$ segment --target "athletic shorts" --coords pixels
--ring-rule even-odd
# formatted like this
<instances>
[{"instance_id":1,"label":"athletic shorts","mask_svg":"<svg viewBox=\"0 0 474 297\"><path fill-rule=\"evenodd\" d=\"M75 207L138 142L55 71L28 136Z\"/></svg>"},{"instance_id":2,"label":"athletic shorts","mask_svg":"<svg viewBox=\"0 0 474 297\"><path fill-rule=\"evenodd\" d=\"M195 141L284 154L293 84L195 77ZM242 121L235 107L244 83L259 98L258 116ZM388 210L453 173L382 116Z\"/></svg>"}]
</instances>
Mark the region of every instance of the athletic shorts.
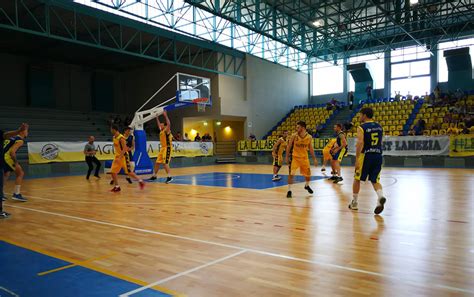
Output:
<instances>
[{"instance_id":1,"label":"athletic shorts","mask_svg":"<svg viewBox=\"0 0 474 297\"><path fill-rule=\"evenodd\" d=\"M354 177L356 180L365 181L368 179L373 183L378 183L380 178L381 169L382 169L383 158L381 154L376 154L370 153L372 154L362 154L359 159L360 165L359 170L355 172L355 176Z\"/></svg>"},{"instance_id":2,"label":"athletic shorts","mask_svg":"<svg viewBox=\"0 0 474 297\"><path fill-rule=\"evenodd\" d=\"M323 152L323 160L325 161L333 159L332 158L332 154L331 156L330 150L328 147L327 149L323 149L322 154Z\"/></svg>"},{"instance_id":3,"label":"athletic shorts","mask_svg":"<svg viewBox=\"0 0 474 297\"><path fill-rule=\"evenodd\" d=\"M289 165L290 169L290 175L295 175L297 170L299 169L300 170L300 174L306 177L310 177L311 175L310 162L308 158L292 158Z\"/></svg>"},{"instance_id":4,"label":"athletic shorts","mask_svg":"<svg viewBox=\"0 0 474 297\"><path fill-rule=\"evenodd\" d=\"M164 147L166 148L161 148L158 154L157 161L157 163L162 164L169 164L171 160L171 147Z\"/></svg>"},{"instance_id":5,"label":"athletic shorts","mask_svg":"<svg viewBox=\"0 0 474 297\"><path fill-rule=\"evenodd\" d=\"M346 148L342 148L341 150L333 155L332 154L332 158L333 160L341 162L343 158L346 154L347 153L347 149Z\"/></svg>"},{"instance_id":6,"label":"athletic shorts","mask_svg":"<svg viewBox=\"0 0 474 297\"><path fill-rule=\"evenodd\" d=\"M273 157L273 166L279 167L280 168L282 166L283 162L283 156L276 156L278 157Z\"/></svg>"},{"instance_id":7,"label":"athletic shorts","mask_svg":"<svg viewBox=\"0 0 474 297\"><path fill-rule=\"evenodd\" d=\"M16 166L16 164L9 154L5 154L4 157L4 166L3 171L6 172L15 172Z\"/></svg>"},{"instance_id":8,"label":"athletic shorts","mask_svg":"<svg viewBox=\"0 0 474 297\"><path fill-rule=\"evenodd\" d=\"M125 155L121 158L120 159L116 157L113 162L111 168L111 173L117 173L117 174L123 169L125 174L129 174L127 173L131 172L130 167L130 163L129 159L128 154L123 154Z\"/></svg>"}]
</instances>

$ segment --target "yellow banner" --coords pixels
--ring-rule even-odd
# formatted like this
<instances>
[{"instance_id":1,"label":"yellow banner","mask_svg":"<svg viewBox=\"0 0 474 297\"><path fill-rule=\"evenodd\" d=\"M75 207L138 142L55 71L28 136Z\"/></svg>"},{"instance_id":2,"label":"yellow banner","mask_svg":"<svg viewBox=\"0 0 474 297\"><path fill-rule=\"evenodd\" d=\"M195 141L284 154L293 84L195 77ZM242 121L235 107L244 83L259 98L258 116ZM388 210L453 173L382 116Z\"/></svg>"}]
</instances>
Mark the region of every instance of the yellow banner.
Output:
<instances>
[{"instance_id":1,"label":"yellow banner","mask_svg":"<svg viewBox=\"0 0 474 297\"><path fill-rule=\"evenodd\" d=\"M85 157L83 151L85 143L79 142L28 142L28 155L30 164L37 164L55 162L73 162L84 161ZM173 142L172 157L186 157L209 156L213 155L213 142ZM97 151L96 156L99 160L112 160L114 157L114 151L112 143L108 142L95 142ZM151 141L147 143L147 152L149 157L153 158L157 157L160 147L159 141Z\"/></svg>"},{"instance_id":2,"label":"yellow banner","mask_svg":"<svg viewBox=\"0 0 474 297\"><path fill-rule=\"evenodd\" d=\"M474 156L474 137L473 133L468 135L464 135L452 136L450 138L450 150L449 154L451 157L455 157Z\"/></svg>"},{"instance_id":3,"label":"yellow banner","mask_svg":"<svg viewBox=\"0 0 474 297\"><path fill-rule=\"evenodd\" d=\"M238 151L270 151L272 150L274 145L277 141L278 140L258 140L254 141L248 140L243 140L238 142ZM326 145L329 142L330 138L323 138L325 139L318 138L314 138L313 141L313 146L315 150L322 150Z\"/></svg>"}]
</instances>

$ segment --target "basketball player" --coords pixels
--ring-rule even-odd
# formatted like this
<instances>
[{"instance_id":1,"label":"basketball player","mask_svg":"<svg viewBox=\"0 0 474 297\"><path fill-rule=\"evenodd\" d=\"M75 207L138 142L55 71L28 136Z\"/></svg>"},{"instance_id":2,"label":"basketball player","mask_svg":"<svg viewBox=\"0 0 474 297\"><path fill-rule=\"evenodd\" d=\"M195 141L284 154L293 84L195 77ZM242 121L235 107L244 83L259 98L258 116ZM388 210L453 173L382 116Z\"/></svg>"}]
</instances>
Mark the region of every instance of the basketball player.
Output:
<instances>
[{"instance_id":1,"label":"basketball player","mask_svg":"<svg viewBox=\"0 0 474 297\"><path fill-rule=\"evenodd\" d=\"M126 127L124 130L124 134L123 134L126 140L126 142L128 158L130 161L131 165L133 165L133 151L135 148L135 144L134 137L132 133L132 129L130 127ZM129 184L132 184L132 182L131 178L127 176L126 179ZM131 171L134 171L134 166L131 166Z\"/></svg>"},{"instance_id":2,"label":"basketball player","mask_svg":"<svg viewBox=\"0 0 474 297\"><path fill-rule=\"evenodd\" d=\"M287 145L288 131L284 131L277 141L274 145L272 150L273 162L273 176L272 181L276 181L281 180L281 176L278 175L278 173L281 168L283 161L283 153L286 149Z\"/></svg>"},{"instance_id":3,"label":"basketball player","mask_svg":"<svg viewBox=\"0 0 474 297\"><path fill-rule=\"evenodd\" d=\"M347 141L345 135L343 131L343 125L339 123L334 126L334 130L337 136L335 144L331 150L332 159L331 162L332 166L334 169L333 183L337 184L339 182L343 181L343 178L341 176L341 162L343 158L347 152Z\"/></svg>"},{"instance_id":4,"label":"basketball player","mask_svg":"<svg viewBox=\"0 0 474 297\"><path fill-rule=\"evenodd\" d=\"M358 209L358 196L360 189L360 181L370 180L378 197L378 202L374 212L376 214L380 214L384 209L384 204L386 203L386 199L383 194L382 186L379 182L383 161L382 150L382 144L383 130L380 125L372 120L373 116L373 110L370 108L362 108L360 111L360 120L361 124L357 129L356 159L355 168L355 173L353 185L353 199L349 205L349 209L356 210Z\"/></svg>"},{"instance_id":5,"label":"basketball player","mask_svg":"<svg viewBox=\"0 0 474 297\"><path fill-rule=\"evenodd\" d=\"M313 192L309 185L311 174L310 163L308 155L308 149L312 157L316 167L318 163L314 151L312 141L312 137L306 130L306 123L303 121L299 121L296 126L297 132L291 136L287 150L286 159L286 163L289 164L290 172L288 179L288 187L287 198L292 198L292 189L293 177L298 169L300 169L300 174L304 176L306 182L304 188L311 195Z\"/></svg>"},{"instance_id":6,"label":"basketball player","mask_svg":"<svg viewBox=\"0 0 474 297\"><path fill-rule=\"evenodd\" d=\"M158 116L157 119L157 123L160 130L160 135L159 133L161 147L158 155L156 163L154 167L154 173L150 180L156 180L159 169L162 163L167 174L167 178L165 183L169 183L174 179L170 175L170 169L169 165L171 160L172 144L172 136L170 128L171 124L166 111L164 111L163 114L165 118L166 124L161 123Z\"/></svg>"},{"instance_id":7,"label":"basketball player","mask_svg":"<svg viewBox=\"0 0 474 297\"><path fill-rule=\"evenodd\" d=\"M89 136L88 142L85 146L84 149L85 160L88 166L88 171L85 179L89 180L91 174L94 168L93 164L97 165L96 166L95 172L94 176L98 179L100 178L99 173L101 166L101 164L99 160L95 156L97 151L96 148L95 143L94 145L95 137L93 136Z\"/></svg>"},{"instance_id":8,"label":"basketball player","mask_svg":"<svg viewBox=\"0 0 474 297\"><path fill-rule=\"evenodd\" d=\"M4 176L5 182L9 177L12 171L14 172L16 177L15 182L15 187L12 199L26 203L27 199L21 195L21 186L24 176L24 172L21 166L17 160L16 154L18 150L24 143L25 139L28 135L28 127L19 132L16 136L4 141L4 145L3 147L4 153L3 157L4 161Z\"/></svg>"},{"instance_id":9,"label":"basketball player","mask_svg":"<svg viewBox=\"0 0 474 297\"><path fill-rule=\"evenodd\" d=\"M127 150L125 138L122 134L120 134L118 126L114 125L111 128L111 132L113 135L113 141L115 153L114 161L113 161L111 169L111 173L114 185L114 188L110 191L115 192L120 192L121 189L118 183L118 174L122 168L128 176L138 180L140 189L144 189L145 183L135 173L130 170L130 164L129 155L127 154L128 148Z\"/></svg>"},{"instance_id":10,"label":"basketball player","mask_svg":"<svg viewBox=\"0 0 474 297\"><path fill-rule=\"evenodd\" d=\"M329 164L331 164L332 157L330 152L334 145L336 141L335 137L334 139L330 139L324 148L322 152L323 154L323 162L321 170L324 173L326 171L325 167ZM331 173L332 176L334 173L334 171L331 165L332 170Z\"/></svg>"},{"instance_id":11,"label":"basketball player","mask_svg":"<svg viewBox=\"0 0 474 297\"><path fill-rule=\"evenodd\" d=\"M3 208L3 201L7 199L4 197L3 188L4 181L3 176L0 180L0 219L2 219L10 217L10 214L4 211ZM22 130L27 129L28 129L28 124L24 123L23 123L18 130L4 133L3 131L0 131L0 136L2 141L3 141L11 137L13 137L19 134ZM4 157L3 142L0 146L0 171L3 172L5 167L4 166Z\"/></svg>"}]
</instances>

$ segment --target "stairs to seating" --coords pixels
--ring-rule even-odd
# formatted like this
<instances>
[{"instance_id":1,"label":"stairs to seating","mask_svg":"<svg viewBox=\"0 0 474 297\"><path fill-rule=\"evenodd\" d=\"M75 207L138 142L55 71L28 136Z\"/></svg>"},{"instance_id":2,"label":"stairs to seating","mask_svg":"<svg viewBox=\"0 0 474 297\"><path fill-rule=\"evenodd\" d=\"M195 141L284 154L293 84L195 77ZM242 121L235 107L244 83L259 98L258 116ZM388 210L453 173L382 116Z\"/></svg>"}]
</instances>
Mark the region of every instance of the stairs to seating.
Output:
<instances>
[{"instance_id":1,"label":"stairs to seating","mask_svg":"<svg viewBox=\"0 0 474 297\"><path fill-rule=\"evenodd\" d=\"M222 141L220 142L216 142L215 145L215 149L216 163L235 163L236 161L237 143L234 141Z\"/></svg>"}]
</instances>

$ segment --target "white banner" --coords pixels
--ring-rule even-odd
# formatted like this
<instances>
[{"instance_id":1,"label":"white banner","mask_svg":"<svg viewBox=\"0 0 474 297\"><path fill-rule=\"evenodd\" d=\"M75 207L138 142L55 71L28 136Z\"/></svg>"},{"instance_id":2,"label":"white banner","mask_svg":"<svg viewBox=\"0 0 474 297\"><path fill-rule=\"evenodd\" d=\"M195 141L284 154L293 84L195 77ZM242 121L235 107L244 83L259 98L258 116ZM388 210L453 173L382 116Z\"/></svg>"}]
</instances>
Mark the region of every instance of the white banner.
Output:
<instances>
[{"instance_id":1,"label":"white banner","mask_svg":"<svg viewBox=\"0 0 474 297\"><path fill-rule=\"evenodd\" d=\"M54 162L71 162L84 161L84 156L83 152L86 142L28 142L28 149L29 163L34 164ZM173 142L172 157L185 157L208 156L213 156L213 142ZM96 157L100 160L112 160L114 156L114 150L112 142L101 142L97 141L95 143L97 151ZM151 158L156 157L160 148L160 141L149 141L147 144L147 150L148 154Z\"/></svg>"},{"instance_id":2,"label":"white banner","mask_svg":"<svg viewBox=\"0 0 474 297\"><path fill-rule=\"evenodd\" d=\"M449 155L450 140L449 136L383 136L383 154L391 156L418 156L441 155ZM348 155L355 155L355 150L356 138L348 138Z\"/></svg>"}]
</instances>

